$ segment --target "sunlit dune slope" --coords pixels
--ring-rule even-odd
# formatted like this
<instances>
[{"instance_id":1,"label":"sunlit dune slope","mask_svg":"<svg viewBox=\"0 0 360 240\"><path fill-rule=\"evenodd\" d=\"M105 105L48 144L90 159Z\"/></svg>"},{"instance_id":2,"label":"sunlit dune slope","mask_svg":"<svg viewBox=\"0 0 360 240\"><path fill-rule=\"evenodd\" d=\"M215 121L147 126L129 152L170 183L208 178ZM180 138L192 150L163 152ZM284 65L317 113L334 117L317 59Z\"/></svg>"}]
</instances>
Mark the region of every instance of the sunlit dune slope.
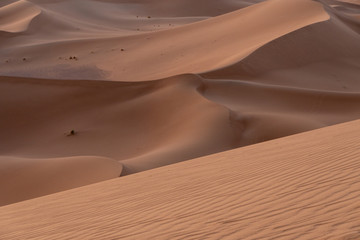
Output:
<instances>
[{"instance_id":1,"label":"sunlit dune slope","mask_svg":"<svg viewBox=\"0 0 360 240\"><path fill-rule=\"evenodd\" d=\"M15 2L0 8L0 16L1 20L0 25L0 31L8 32L12 33L25 31L30 23L35 17L41 13L41 10L32 4L28 1L24 0L19 1Z\"/></svg>"},{"instance_id":2,"label":"sunlit dune slope","mask_svg":"<svg viewBox=\"0 0 360 240\"><path fill-rule=\"evenodd\" d=\"M40 22L34 23L40 32L43 27L47 31L53 31L55 25L57 30L55 41L51 39L51 34L31 38L24 44L16 44L12 38L5 41L7 48L3 50L2 59L8 63L0 65L6 68L6 75L54 78L85 78L108 79L119 81L141 81L167 77L187 73L198 73L212 70L232 64L242 59L255 50L265 44L288 33L317 22L328 20L329 16L320 3L307 0L270 0L245 8L202 21L173 28L168 26L165 31L146 32L141 35L126 33L132 29L117 29L106 23L108 20L104 16L94 15L103 22L104 27L89 25L79 21L75 24L63 18L56 18L45 13L51 13L51 9L44 9L44 19L37 20L47 23L44 27L39 26ZM136 27L137 22L129 23L126 17L125 22L126 26L134 26L135 31L142 27ZM78 61L68 61L69 56L77 56ZM29 60L25 63L17 63L25 57ZM151 15L144 19L153 22ZM139 19L133 14L129 19ZM52 21L54 26L47 30L47 25L51 26ZM21 36L14 39L24 38Z\"/></svg>"},{"instance_id":3,"label":"sunlit dune slope","mask_svg":"<svg viewBox=\"0 0 360 240\"><path fill-rule=\"evenodd\" d=\"M333 91L350 92L359 92L360 88L358 74L360 67L360 23L357 19L347 16L343 10L336 10L328 6L325 8L332 18L330 20L310 25L276 39L263 46L238 63L216 70L203 73L202 76L206 78L217 79L233 79L251 82L255 82L279 86Z\"/></svg>"},{"instance_id":4,"label":"sunlit dune slope","mask_svg":"<svg viewBox=\"0 0 360 240\"><path fill-rule=\"evenodd\" d=\"M359 227L360 167L360 154L359 141L360 121L355 121L226 152L140 173L125 177L7 206L1 208L0 223L0 237L4 239L142 239L324 239L356 239L360 237Z\"/></svg>"}]
</instances>

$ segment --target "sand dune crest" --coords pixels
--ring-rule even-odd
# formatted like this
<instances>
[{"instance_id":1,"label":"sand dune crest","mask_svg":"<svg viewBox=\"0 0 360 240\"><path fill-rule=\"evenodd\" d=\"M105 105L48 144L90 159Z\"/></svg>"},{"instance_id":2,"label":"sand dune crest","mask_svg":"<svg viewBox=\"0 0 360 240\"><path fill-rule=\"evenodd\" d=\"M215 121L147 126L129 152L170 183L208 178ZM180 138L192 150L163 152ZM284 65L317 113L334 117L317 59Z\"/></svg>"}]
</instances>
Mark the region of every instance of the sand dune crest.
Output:
<instances>
[{"instance_id":1,"label":"sand dune crest","mask_svg":"<svg viewBox=\"0 0 360 240\"><path fill-rule=\"evenodd\" d=\"M42 21L54 22L54 27L64 30L56 33L59 37L55 40L49 39L49 34L45 36L46 41L37 42L32 39L14 55L12 51L7 54L8 58L22 58L26 56L34 59L26 65L22 64L7 64L7 75L48 78L83 79L86 68L97 69L106 73L102 78L118 81L141 81L158 79L186 73L199 73L209 71L232 64L239 61L260 47L275 39L306 26L319 22L328 20L329 16L324 9L322 4L309 0L270 0L232 12L190 24L162 29L151 32L146 31L142 34L134 34L124 33L122 29L108 28L106 24L102 27L76 20L76 15L73 19L78 27L71 27L71 21L66 18L60 20L58 14L54 14L49 10L48 18L54 15L56 19L46 19ZM79 57L79 61L70 63L60 59L65 59L73 55ZM107 23L109 20L97 15L97 21ZM145 22L130 23L125 19L129 26L136 26L136 24L149 24ZM96 6L89 7L89 11L94 11ZM73 37L77 35L77 41ZM102 49L101 53L96 49ZM126 49L122 53L120 49ZM137 70L140 65L141 71ZM130 17L136 19L135 15ZM151 17L148 21L153 21ZM47 67L48 71L44 71Z\"/></svg>"},{"instance_id":2,"label":"sand dune crest","mask_svg":"<svg viewBox=\"0 0 360 240\"><path fill-rule=\"evenodd\" d=\"M329 19L329 15L324 10L321 4L311 1L297 0L293 1L271 0L243 9L213 18L174 29L147 35L150 40L145 41L137 37L130 40L135 43L129 50L132 54L125 58L119 56L114 59L117 64L122 66L123 72L114 71L114 67L108 64L97 64L102 69L113 72L111 79L118 80L135 81L161 78L184 73L199 73L219 68L237 62L261 46L285 34L311 24ZM142 67L142 72L136 70L139 63ZM146 58L140 57L146 51ZM160 72L156 69L165 69Z\"/></svg>"},{"instance_id":3,"label":"sand dune crest","mask_svg":"<svg viewBox=\"0 0 360 240\"><path fill-rule=\"evenodd\" d=\"M3 31L12 33L16 33L26 31L29 25L33 19L41 13L41 9L40 9L33 4L28 1L24 0L20 0L13 3L4 6L0 8L0 20L1 18L0 27L0 31Z\"/></svg>"}]
</instances>

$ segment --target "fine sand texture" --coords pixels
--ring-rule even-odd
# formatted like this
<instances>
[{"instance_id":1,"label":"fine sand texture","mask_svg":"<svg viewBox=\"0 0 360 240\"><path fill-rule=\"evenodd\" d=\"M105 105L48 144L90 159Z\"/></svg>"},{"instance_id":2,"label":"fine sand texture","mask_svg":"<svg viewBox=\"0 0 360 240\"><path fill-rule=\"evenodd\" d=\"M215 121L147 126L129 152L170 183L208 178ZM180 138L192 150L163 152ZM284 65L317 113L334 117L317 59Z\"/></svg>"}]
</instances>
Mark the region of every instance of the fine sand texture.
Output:
<instances>
[{"instance_id":1,"label":"fine sand texture","mask_svg":"<svg viewBox=\"0 0 360 240\"><path fill-rule=\"evenodd\" d=\"M0 206L96 182L128 175L171 164L353 120L360 119L360 6L358 0L170 0L0 0Z\"/></svg>"},{"instance_id":2,"label":"fine sand texture","mask_svg":"<svg viewBox=\"0 0 360 240\"><path fill-rule=\"evenodd\" d=\"M360 144L360 120L324 128L188 161L139 173L124 177L6 206L0 207L0 239L7 239L349 239L360 239Z\"/></svg>"},{"instance_id":3,"label":"fine sand texture","mask_svg":"<svg viewBox=\"0 0 360 240\"><path fill-rule=\"evenodd\" d=\"M100 157L92 157L88 156L78 157L59 158L49 159L26 159L0 156L0 188L1 190L0 205L3 205L53 193L106 180L120 176L122 168L121 164L114 160Z\"/></svg>"}]
</instances>

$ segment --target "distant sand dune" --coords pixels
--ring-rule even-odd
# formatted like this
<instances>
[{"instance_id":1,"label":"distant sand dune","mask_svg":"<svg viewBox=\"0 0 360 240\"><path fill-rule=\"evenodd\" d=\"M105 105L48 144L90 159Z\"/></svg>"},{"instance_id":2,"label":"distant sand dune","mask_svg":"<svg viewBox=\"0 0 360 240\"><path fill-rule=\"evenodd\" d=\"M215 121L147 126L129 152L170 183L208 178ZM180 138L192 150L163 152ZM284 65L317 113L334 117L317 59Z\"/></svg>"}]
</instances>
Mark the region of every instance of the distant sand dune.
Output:
<instances>
[{"instance_id":1,"label":"distant sand dune","mask_svg":"<svg viewBox=\"0 0 360 240\"><path fill-rule=\"evenodd\" d=\"M326 8L332 18L328 21L322 22L310 25L276 39L258 49L241 61L223 68L211 71L201 74L204 78L225 79L237 79L250 82L259 82L278 86L295 87L324 90L352 92L360 92L359 78L357 73L360 66L360 29L353 26L360 26L354 18L346 18L341 12Z\"/></svg>"},{"instance_id":2,"label":"distant sand dune","mask_svg":"<svg viewBox=\"0 0 360 240\"><path fill-rule=\"evenodd\" d=\"M135 83L124 83L100 81L63 81L16 78L3 78L0 84L0 112L2 116L0 128L1 134L0 139L3 143L0 147L0 155L15 156L27 156L33 158L65 157L77 155L92 155L109 157L122 162L125 166L124 174L132 173L246 145L359 118L360 93L335 92L283 87L238 81L208 80L189 74L161 80ZM75 136L70 138L64 135L73 129L79 133Z\"/></svg>"},{"instance_id":3,"label":"distant sand dune","mask_svg":"<svg viewBox=\"0 0 360 240\"><path fill-rule=\"evenodd\" d=\"M62 76L45 75L36 68L69 63L65 61L59 61L58 57L77 56L82 60L71 64L76 66L93 65L102 70L110 73L109 79L119 81L141 81L162 78L185 73L198 73L213 70L239 61L261 46L288 33L317 22L328 20L329 16L324 10L321 4L308 0L270 0L253 6L195 23L160 31L129 36L120 29L108 29L108 20L104 23L105 27L91 25L75 19L69 20L57 18L56 23L44 30L52 32L55 26L61 36L54 40L42 41L34 43L34 39L30 39L14 56L14 49L3 57L22 58L18 53L32 58L31 67L17 64L16 65L8 64L8 76L21 73L26 76L39 77L82 78L73 71L65 71ZM125 19L126 26L133 26L136 22L130 23ZM105 21L105 17L96 15L99 21ZM69 30L70 25L80 25ZM12 47L18 49L18 47L9 42ZM90 51L97 52L95 56ZM54 10L46 9L50 13ZM125 52L118 51L125 48ZM45 21L52 23L51 19ZM130 18L137 19L134 15ZM37 54L41 51L41 57ZM141 71L137 70L141 65ZM148 21L154 20L144 18ZM74 39L76 35L78 40Z\"/></svg>"},{"instance_id":4,"label":"distant sand dune","mask_svg":"<svg viewBox=\"0 0 360 240\"><path fill-rule=\"evenodd\" d=\"M353 4L360 5L360 1L358 0L338 0L341 2L349 3Z\"/></svg>"},{"instance_id":5,"label":"distant sand dune","mask_svg":"<svg viewBox=\"0 0 360 240\"><path fill-rule=\"evenodd\" d=\"M171 30L150 34L141 38L136 37L128 40L134 42L129 49L132 54L127 54L125 58L119 55L114 59L116 63L122 66L123 72L112 71L108 62L97 66L113 72L111 79L118 80L124 79L128 81L154 79L185 73L199 73L219 68L240 60L261 46L274 39L305 26L317 22L327 20L329 17L320 4L309 1L292 1L272 0L220 16ZM292 13L286 20L281 17L282 8ZM142 72L136 70L139 63L142 67ZM145 57L138 57L146 52ZM163 71L157 71L160 67Z\"/></svg>"},{"instance_id":6,"label":"distant sand dune","mask_svg":"<svg viewBox=\"0 0 360 240\"><path fill-rule=\"evenodd\" d=\"M135 172L184 160L236 147L235 142L236 136L233 132L229 120L229 110L202 97L196 89L202 85L200 78L190 75L185 75L170 79L135 84L97 81L55 81L47 80L3 78L0 90L0 114L7 117L0 119L1 142L0 155L25 156L40 158L59 157L79 155L91 155L111 157L120 160L133 159L126 165L126 171ZM147 161L130 171L130 166L134 165L138 158ZM73 129L79 133L75 136L69 138L64 135Z\"/></svg>"},{"instance_id":7,"label":"distant sand dune","mask_svg":"<svg viewBox=\"0 0 360 240\"><path fill-rule=\"evenodd\" d=\"M25 0L20 0L11 4L4 6L0 8L0 16L1 20L0 25L0 31L10 32L13 33L25 31L31 22L35 17L41 13L41 10L34 5L30 2Z\"/></svg>"}]
</instances>

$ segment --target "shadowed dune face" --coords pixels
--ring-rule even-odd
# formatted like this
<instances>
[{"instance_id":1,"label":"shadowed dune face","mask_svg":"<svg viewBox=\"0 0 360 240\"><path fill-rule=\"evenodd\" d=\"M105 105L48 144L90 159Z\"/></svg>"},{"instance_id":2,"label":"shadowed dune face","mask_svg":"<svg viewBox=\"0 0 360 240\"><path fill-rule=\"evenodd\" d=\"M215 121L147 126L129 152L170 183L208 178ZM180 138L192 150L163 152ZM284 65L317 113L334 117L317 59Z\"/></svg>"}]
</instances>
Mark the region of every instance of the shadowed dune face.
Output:
<instances>
[{"instance_id":1,"label":"shadowed dune face","mask_svg":"<svg viewBox=\"0 0 360 240\"><path fill-rule=\"evenodd\" d=\"M243 60L230 66L201 74L204 78L223 79L234 79L252 82L259 82L273 85L333 91L360 92L358 74L360 59L360 29L354 28L354 26L360 27L359 22L353 18L344 18L343 12L334 9L327 6L326 9L329 13L331 17L329 21L313 24L278 38L258 49Z\"/></svg>"},{"instance_id":2,"label":"shadowed dune face","mask_svg":"<svg viewBox=\"0 0 360 240\"><path fill-rule=\"evenodd\" d=\"M137 167L130 172L135 172L179 161L236 147L236 136L233 132L229 116L229 110L222 106L207 100L199 94L197 90L202 84L201 79L195 76L187 75L171 79L133 84L89 81L79 81L21 80L10 78L1 80L1 115L5 117L0 120L2 145L0 149L0 154L5 155L40 157L57 157L79 155L91 155L104 156L127 161L125 165L127 172L134 163ZM65 136L73 129L78 133L74 136Z\"/></svg>"},{"instance_id":3,"label":"shadowed dune face","mask_svg":"<svg viewBox=\"0 0 360 240\"><path fill-rule=\"evenodd\" d=\"M4 205L37 197L65 190L115 178L120 176L122 169L122 165L116 161L108 158L88 156L44 159L14 158L13 157L0 156L0 188L1 190L0 205Z\"/></svg>"},{"instance_id":4,"label":"shadowed dune face","mask_svg":"<svg viewBox=\"0 0 360 240\"><path fill-rule=\"evenodd\" d=\"M125 166L124 174L132 173L213 153L289 135L304 131L359 118L360 95L356 93L334 92L301 89L238 81L212 80L203 79L195 75L184 75L168 79L138 83L116 83L96 81L67 81L3 78L0 84L1 88L0 114L4 116L0 121L1 140L0 155L8 155L41 158L89 155L110 157L122 162ZM67 136L72 129L78 133L72 137Z\"/></svg>"},{"instance_id":5,"label":"shadowed dune face","mask_svg":"<svg viewBox=\"0 0 360 240\"><path fill-rule=\"evenodd\" d=\"M0 3L0 156L19 158L45 161L57 158L71 159L75 156L99 156L123 164L122 176L206 155L360 118L360 9L356 1L312 0L275 0L261 1L227 0L223 1L143 0L130 1L100 0L7 0ZM79 178L82 185L96 180L90 178ZM45 187L39 195L49 193ZM82 166L94 166L85 161ZM67 137L73 129L76 133ZM105 177L117 177L111 173Z\"/></svg>"}]
</instances>

